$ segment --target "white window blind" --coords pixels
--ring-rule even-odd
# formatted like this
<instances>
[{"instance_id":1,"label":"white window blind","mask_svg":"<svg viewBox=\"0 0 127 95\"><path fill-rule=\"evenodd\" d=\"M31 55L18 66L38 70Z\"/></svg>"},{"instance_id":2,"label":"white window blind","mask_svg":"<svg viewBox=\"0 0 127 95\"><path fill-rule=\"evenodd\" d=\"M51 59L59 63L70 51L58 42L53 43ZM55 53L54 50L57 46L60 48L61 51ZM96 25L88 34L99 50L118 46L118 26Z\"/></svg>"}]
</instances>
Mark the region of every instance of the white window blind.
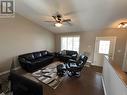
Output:
<instances>
[{"instance_id":1,"label":"white window blind","mask_svg":"<svg viewBox=\"0 0 127 95\"><path fill-rule=\"evenodd\" d=\"M79 52L80 38L80 36L67 36L65 37L61 37L61 50L73 50Z\"/></svg>"}]
</instances>

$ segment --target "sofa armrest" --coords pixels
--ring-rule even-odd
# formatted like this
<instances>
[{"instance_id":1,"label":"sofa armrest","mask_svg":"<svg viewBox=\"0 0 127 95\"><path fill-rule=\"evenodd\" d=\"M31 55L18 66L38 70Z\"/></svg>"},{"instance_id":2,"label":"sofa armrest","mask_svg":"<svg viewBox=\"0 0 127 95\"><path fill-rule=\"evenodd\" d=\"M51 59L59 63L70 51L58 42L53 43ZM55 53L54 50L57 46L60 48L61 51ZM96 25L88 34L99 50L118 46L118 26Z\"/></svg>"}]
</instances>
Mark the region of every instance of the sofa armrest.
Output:
<instances>
[{"instance_id":1,"label":"sofa armrest","mask_svg":"<svg viewBox=\"0 0 127 95\"><path fill-rule=\"evenodd\" d=\"M20 56L18 59L20 63L25 63L23 64L29 63L30 64L32 62L24 58L20 58Z\"/></svg>"},{"instance_id":2,"label":"sofa armrest","mask_svg":"<svg viewBox=\"0 0 127 95\"><path fill-rule=\"evenodd\" d=\"M62 52L61 51L56 53L59 55L62 55Z\"/></svg>"},{"instance_id":3,"label":"sofa armrest","mask_svg":"<svg viewBox=\"0 0 127 95\"><path fill-rule=\"evenodd\" d=\"M77 54L73 54L72 57L77 57Z\"/></svg>"},{"instance_id":4,"label":"sofa armrest","mask_svg":"<svg viewBox=\"0 0 127 95\"><path fill-rule=\"evenodd\" d=\"M31 67L31 61L28 60L24 58L19 57L18 59L21 66L23 68L28 71L31 71L29 70Z\"/></svg>"},{"instance_id":5,"label":"sofa armrest","mask_svg":"<svg viewBox=\"0 0 127 95\"><path fill-rule=\"evenodd\" d=\"M76 63L76 60L70 59L67 61L69 62L72 63L70 62Z\"/></svg>"},{"instance_id":6,"label":"sofa armrest","mask_svg":"<svg viewBox=\"0 0 127 95\"><path fill-rule=\"evenodd\" d=\"M77 60L77 56L79 55L76 54L74 54L70 57L74 60Z\"/></svg>"}]
</instances>

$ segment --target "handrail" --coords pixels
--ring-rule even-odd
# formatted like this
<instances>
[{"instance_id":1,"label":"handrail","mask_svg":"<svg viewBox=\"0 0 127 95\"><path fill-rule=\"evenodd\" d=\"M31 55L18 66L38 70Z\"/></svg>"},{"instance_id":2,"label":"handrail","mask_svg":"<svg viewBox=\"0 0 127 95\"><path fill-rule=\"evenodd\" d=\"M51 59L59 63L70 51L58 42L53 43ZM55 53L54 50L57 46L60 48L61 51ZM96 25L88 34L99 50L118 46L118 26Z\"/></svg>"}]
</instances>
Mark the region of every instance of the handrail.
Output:
<instances>
[{"instance_id":1,"label":"handrail","mask_svg":"<svg viewBox=\"0 0 127 95\"><path fill-rule=\"evenodd\" d=\"M117 63L118 62L116 62L112 60L109 60L111 59L107 56L104 57L109 61L109 65L110 63L111 65L115 71L118 76L126 87L127 87L127 75Z\"/></svg>"}]
</instances>

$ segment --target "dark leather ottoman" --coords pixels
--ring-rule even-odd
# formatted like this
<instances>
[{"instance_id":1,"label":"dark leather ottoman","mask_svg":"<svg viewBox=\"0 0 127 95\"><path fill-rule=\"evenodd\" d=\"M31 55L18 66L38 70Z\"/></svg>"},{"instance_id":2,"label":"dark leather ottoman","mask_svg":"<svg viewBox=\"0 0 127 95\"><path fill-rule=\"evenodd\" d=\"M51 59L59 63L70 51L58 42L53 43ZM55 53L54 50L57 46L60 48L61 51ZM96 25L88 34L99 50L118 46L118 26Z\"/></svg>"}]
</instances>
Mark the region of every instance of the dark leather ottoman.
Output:
<instances>
[{"instance_id":1,"label":"dark leather ottoman","mask_svg":"<svg viewBox=\"0 0 127 95\"><path fill-rule=\"evenodd\" d=\"M61 64L57 66L57 75L61 77L65 75L66 67L64 64Z\"/></svg>"}]
</instances>

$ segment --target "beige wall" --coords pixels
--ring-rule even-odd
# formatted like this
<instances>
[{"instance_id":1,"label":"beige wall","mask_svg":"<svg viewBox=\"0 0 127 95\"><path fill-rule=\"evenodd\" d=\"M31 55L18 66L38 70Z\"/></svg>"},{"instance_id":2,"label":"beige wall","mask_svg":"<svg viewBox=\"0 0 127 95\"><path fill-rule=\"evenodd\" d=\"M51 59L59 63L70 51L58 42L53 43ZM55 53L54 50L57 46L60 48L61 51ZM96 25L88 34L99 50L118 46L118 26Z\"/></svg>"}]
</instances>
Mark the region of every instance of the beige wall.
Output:
<instances>
[{"instance_id":1,"label":"beige wall","mask_svg":"<svg viewBox=\"0 0 127 95\"><path fill-rule=\"evenodd\" d=\"M56 35L56 50L59 51L60 49L60 38L61 36L70 35L80 35L80 52L83 52L84 51L89 53L89 61L92 61L93 63L94 51L95 41L96 37L111 36L116 36L117 38L116 45L115 54L114 58L118 64L122 65L123 61L124 53L125 49L125 45L127 37L126 38L127 34L127 30L123 29L106 29L106 30L99 32L86 32L70 33L61 33ZM121 50L121 52L117 52L120 50Z\"/></svg>"},{"instance_id":2,"label":"beige wall","mask_svg":"<svg viewBox=\"0 0 127 95\"><path fill-rule=\"evenodd\" d=\"M4 19L0 19L0 72L4 71L9 69L11 62L12 64L12 59L16 57L18 55L25 53L36 51L45 50L54 51L55 49L55 35L52 33L35 24L21 16L17 15L16 16L15 18Z\"/></svg>"}]
</instances>

